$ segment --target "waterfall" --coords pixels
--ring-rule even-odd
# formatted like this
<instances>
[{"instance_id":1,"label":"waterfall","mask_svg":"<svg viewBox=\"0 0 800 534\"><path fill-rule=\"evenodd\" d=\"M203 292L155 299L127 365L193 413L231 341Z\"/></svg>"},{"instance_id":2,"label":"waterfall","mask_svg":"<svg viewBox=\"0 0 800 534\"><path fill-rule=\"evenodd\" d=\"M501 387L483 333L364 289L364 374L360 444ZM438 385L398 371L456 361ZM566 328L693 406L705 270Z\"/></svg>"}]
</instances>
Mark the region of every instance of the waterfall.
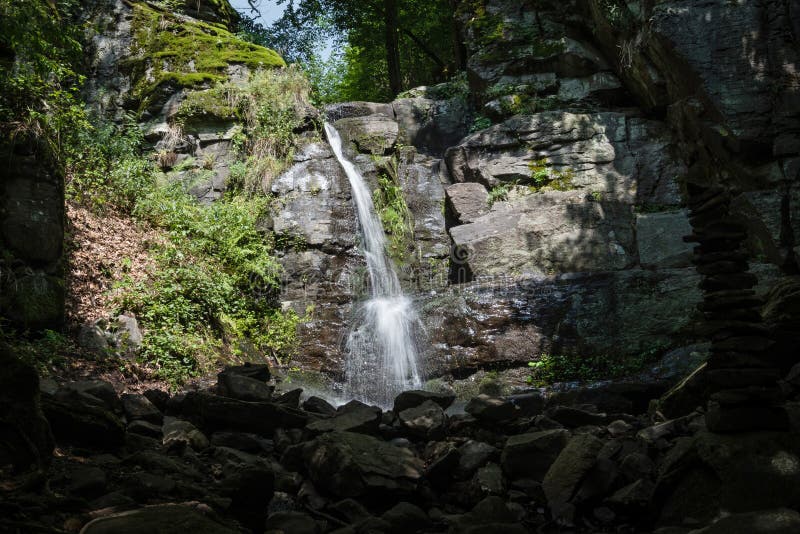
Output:
<instances>
[{"instance_id":1,"label":"waterfall","mask_svg":"<svg viewBox=\"0 0 800 534\"><path fill-rule=\"evenodd\" d=\"M395 396L401 391L421 387L421 379L414 333L418 324L418 318L410 300L403 292L393 264L386 251L386 239L383 227L374 207L371 193L357 168L343 155L341 138L337 130L327 123L324 127L333 152L344 170L350 183L363 238L362 247L368 270L371 296L359 309L357 319L348 337L345 370L345 394L349 397L387 407L391 405Z\"/></svg>"}]
</instances>

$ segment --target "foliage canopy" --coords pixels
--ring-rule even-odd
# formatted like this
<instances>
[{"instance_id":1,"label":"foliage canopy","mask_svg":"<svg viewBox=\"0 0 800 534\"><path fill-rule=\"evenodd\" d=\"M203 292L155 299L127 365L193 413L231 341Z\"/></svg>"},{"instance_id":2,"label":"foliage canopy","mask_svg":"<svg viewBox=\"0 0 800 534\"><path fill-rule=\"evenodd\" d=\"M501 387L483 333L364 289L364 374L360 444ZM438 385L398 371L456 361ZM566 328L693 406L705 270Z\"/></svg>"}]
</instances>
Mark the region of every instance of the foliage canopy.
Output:
<instances>
[{"instance_id":1,"label":"foliage canopy","mask_svg":"<svg viewBox=\"0 0 800 534\"><path fill-rule=\"evenodd\" d=\"M283 16L267 29L250 20L244 22L243 30L256 42L277 49L287 60L309 65L313 73L328 72L321 68L318 51L322 43L329 39L337 50L333 57L341 74L335 81L337 89L334 99L388 101L403 90L415 86L441 82L463 69L462 41L454 19L456 0L278 0L279 4L287 4Z\"/></svg>"}]
</instances>

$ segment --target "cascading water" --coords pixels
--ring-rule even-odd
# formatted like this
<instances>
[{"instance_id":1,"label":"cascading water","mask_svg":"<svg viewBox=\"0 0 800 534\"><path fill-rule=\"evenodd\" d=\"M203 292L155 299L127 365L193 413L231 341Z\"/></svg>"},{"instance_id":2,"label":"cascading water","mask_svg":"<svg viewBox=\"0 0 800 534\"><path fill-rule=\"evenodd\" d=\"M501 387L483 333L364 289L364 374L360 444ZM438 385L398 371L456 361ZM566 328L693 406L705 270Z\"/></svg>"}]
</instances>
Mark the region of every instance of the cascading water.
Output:
<instances>
[{"instance_id":1,"label":"cascading water","mask_svg":"<svg viewBox=\"0 0 800 534\"><path fill-rule=\"evenodd\" d=\"M337 159L345 171L351 186L361 230L363 235L363 251L366 261L370 284L371 298L361 305L357 322L348 336L345 372L345 392L346 396L386 407L390 406L395 396L403 390L418 388L421 384L417 347L414 338L414 332L418 324L418 318L408 297L403 294L393 263L386 253L386 240L384 230L375 210L371 194L357 168L343 155L341 139L337 130L327 123L324 126L330 144Z\"/></svg>"}]
</instances>

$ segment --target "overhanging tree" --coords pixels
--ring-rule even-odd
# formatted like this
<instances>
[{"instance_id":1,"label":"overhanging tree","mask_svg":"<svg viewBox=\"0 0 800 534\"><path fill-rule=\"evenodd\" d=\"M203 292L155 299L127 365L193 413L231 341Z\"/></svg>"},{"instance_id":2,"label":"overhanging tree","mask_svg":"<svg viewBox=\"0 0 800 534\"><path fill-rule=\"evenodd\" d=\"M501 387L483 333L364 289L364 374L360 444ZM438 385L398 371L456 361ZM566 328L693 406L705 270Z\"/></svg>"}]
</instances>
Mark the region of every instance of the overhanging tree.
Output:
<instances>
[{"instance_id":1,"label":"overhanging tree","mask_svg":"<svg viewBox=\"0 0 800 534\"><path fill-rule=\"evenodd\" d=\"M308 42L331 36L340 47L345 49L346 82L351 88L372 87L363 97L390 99L405 88L420 84L439 82L463 67L459 34L454 29L454 0L278 0L279 4L287 3L284 15L268 29L271 46L280 50L290 59L308 59ZM379 74L379 79L369 79Z\"/></svg>"}]
</instances>

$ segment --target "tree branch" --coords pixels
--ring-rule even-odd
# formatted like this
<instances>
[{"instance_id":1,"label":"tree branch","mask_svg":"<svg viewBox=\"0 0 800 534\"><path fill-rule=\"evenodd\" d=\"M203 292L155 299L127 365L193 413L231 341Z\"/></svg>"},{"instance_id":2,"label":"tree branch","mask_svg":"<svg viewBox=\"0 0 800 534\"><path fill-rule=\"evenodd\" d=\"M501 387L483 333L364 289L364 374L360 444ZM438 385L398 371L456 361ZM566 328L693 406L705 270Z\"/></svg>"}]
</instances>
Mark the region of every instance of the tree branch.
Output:
<instances>
[{"instance_id":1,"label":"tree branch","mask_svg":"<svg viewBox=\"0 0 800 534\"><path fill-rule=\"evenodd\" d=\"M412 32L406 28L400 27L400 31L411 39L422 51L442 69L446 68L445 62L432 50L419 38Z\"/></svg>"}]
</instances>

